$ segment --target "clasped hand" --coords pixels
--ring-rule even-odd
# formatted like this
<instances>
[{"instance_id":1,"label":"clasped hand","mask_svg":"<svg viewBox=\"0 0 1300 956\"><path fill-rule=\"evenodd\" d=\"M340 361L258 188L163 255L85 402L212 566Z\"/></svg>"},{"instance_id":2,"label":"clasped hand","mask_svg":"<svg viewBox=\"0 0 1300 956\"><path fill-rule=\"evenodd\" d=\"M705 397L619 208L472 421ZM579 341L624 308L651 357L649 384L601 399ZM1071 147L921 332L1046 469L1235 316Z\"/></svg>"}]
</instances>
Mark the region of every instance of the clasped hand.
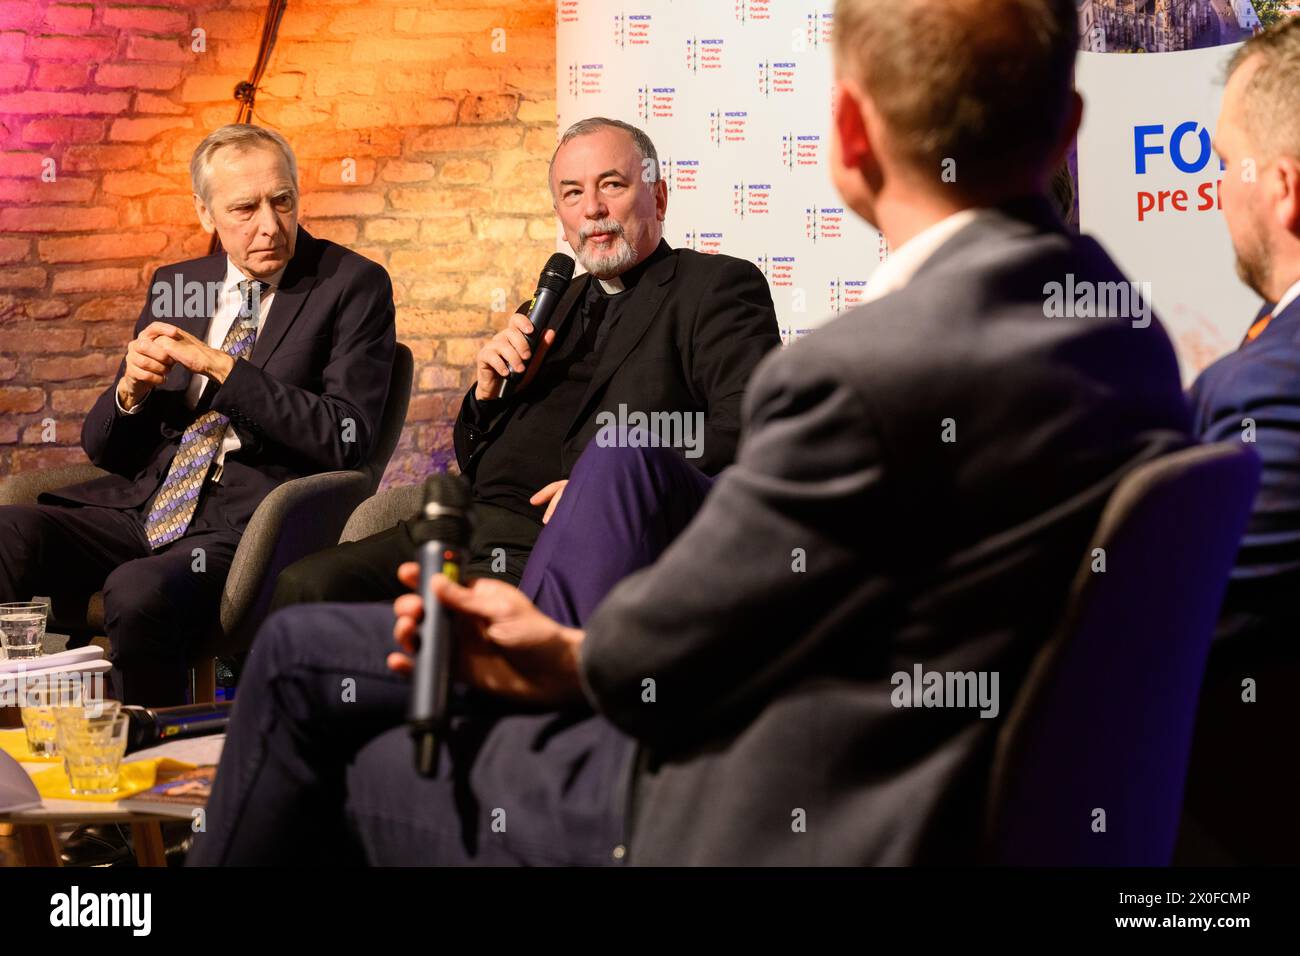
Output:
<instances>
[{"instance_id":1,"label":"clasped hand","mask_svg":"<svg viewBox=\"0 0 1300 956\"><path fill-rule=\"evenodd\" d=\"M207 344L186 331L168 323L152 322L128 345L124 373L118 384L118 399L124 408L130 408L139 403L154 388L162 384L168 371L177 363L193 373L205 375L219 383L224 382L234 365L234 359L228 354Z\"/></svg>"}]
</instances>

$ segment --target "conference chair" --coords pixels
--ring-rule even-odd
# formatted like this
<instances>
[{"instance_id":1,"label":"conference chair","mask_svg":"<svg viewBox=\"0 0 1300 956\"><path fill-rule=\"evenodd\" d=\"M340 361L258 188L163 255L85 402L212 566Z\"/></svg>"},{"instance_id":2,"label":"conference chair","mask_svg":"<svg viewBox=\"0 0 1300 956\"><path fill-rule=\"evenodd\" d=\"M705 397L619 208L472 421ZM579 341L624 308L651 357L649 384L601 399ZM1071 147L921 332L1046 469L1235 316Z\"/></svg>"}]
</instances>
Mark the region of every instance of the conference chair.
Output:
<instances>
[{"instance_id":1,"label":"conference chair","mask_svg":"<svg viewBox=\"0 0 1300 956\"><path fill-rule=\"evenodd\" d=\"M1260 462L1253 450L1237 441L1189 448L1143 465L1124 478L1110 497L1091 545L1074 580L1060 630L1038 654L998 738L987 807L986 860L995 864L1061 866L1169 865L1178 831L1197 703L1212 635L1259 482ZM1097 548L1104 554L1104 571L1093 571Z\"/></svg>"},{"instance_id":2,"label":"conference chair","mask_svg":"<svg viewBox=\"0 0 1300 956\"><path fill-rule=\"evenodd\" d=\"M219 617L193 636L191 648L191 696L195 702L211 702L215 695L215 659L245 653L266 616L278 576L287 565L336 543L342 528L358 504L375 493L405 424L413 376L413 356L408 346L397 343L387 400L372 452L359 469L327 472L283 482L259 504L240 540L221 599ZM44 470L0 479L0 504L34 504L41 493L98 477L107 473L90 464ZM103 593L96 592L84 608L51 607L50 630L80 639L104 633Z\"/></svg>"}]
</instances>

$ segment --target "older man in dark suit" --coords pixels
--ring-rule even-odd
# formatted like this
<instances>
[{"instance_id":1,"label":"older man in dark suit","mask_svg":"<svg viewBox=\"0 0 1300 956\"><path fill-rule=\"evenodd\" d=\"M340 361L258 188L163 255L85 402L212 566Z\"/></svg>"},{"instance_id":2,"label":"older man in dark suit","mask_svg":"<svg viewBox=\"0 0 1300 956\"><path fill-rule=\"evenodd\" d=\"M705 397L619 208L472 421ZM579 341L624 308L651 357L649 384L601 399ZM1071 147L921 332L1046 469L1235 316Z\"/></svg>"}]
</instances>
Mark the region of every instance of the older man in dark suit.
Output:
<instances>
[{"instance_id":1,"label":"older man in dark suit","mask_svg":"<svg viewBox=\"0 0 1300 956\"><path fill-rule=\"evenodd\" d=\"M51 595L56 618L62 608L84 608L89 594L103 589L115 691L126 702L162 706L184 702L187 622L214 616L241 533L261 500L283 481L318 472L357 467L369 454L386 400L395 346L391 284L384 268L328 241L315 238L297 224L299 201L296 162L289 144L277 133L247 124L217 129L197 147L191 166L196 211L204 228L220 238L224 252L157 270L121 367L84 422L82 442L89 459L111 475L45 495L37 505L0 507L0 601L25 599L36 593Z\"/></svg>"},{"instance_id":2,"label":"older man in dark suit","mask_svg":"<svg viewBox=\"0 0 1300 956\"><path fill-rule=\"evenodd\" d=\"M271 619L259 668L293 693L273 710L236 714L240 751L222 762L236 781L212 803L202 862L278 859L311 850L320 834L374 862L901 863L974 857L997 714L1004 713L1033 654L1053 633L1072 578L1109 493L1133 466L1189 443L1188 416L1169 339L1139 301L1131 315L1053 318L1047 302L1053 282L1122 283L1119 271L1095 242L1066 233L1042 194L1076 129L1082 106L1070 87L1078 30L1072 0L841 0L835 14L838 75L832 174L847 204L882 231L894 254L874 280L874 300L761 364L746 396L738 461L717 479L696 517L653 566L632 574L595 607L579 604L556 620L503 581L434 582L438 599L460 610L459 679L505 706L596 711L636 743L635 751L588 769L589 748L553 748L559 723L520 715L512 738L497 723L486 737L452 733L450 770L430 781L416 776L406 729L326 707L338 688L308 666L306 620ZM566 555L581 547L631 568L621 549L640 534L648 554L680 529L661 503L683 493L674 459L652 448L588 448L542 540L559 542L547 557L561 581ZM1000 675L1001 706L911 711L896 705L896 676L915 668ZM662 490L618 514L611 548L584 505L627 476L648 473ZM377 669L376 617L348 656L378 694L401 692ZM395 635L410 651L423 608L417 594L397 599ZM264 809L276 792L315 809L310 821ZM598 718L582 724L600 740L609 735ZM410 666L397 652L388 659L395 676ZM419 569L405 565L402 579L414 587Z\"/></svg>"}]
</instances>

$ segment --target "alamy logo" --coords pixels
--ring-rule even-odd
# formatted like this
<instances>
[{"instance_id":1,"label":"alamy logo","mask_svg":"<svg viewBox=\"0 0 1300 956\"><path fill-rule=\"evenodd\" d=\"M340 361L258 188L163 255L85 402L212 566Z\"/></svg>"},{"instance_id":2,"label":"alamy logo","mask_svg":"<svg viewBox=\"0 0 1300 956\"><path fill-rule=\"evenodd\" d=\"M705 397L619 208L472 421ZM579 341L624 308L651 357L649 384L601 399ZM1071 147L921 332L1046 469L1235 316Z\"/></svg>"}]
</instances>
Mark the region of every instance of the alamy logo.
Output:
<instances>
[{"instance_id":1,"label":"alamy logo","mask_svg":"<svg viewBox=\"0 0 1300 956\"><path fill-rule=\"evenodd\" d=\"M894 689L891 693L891 704L897 708L980 708L980 718L995 718L999 712L999 672L924 672L921 664L916 663L912 672L900 671L893 674L891 679Z\"/></svg>"},{"instance_id":2,"label":"alamy logo","mask_svg":"<svg viewBox=\"0 0 1300 956\"><path fill-rule=\"evenodd\" d=\"M151 893L81 893L78 886L73 885L69 893L56 893L51 898L50 924L55 927L131 927L135 936L148 936L151 931Z\"/></svg>"},{"instance_id":3,"label":"alamy logo","mask_svg":"<svg viewBox=\"0 0 1300 956\"><path fill-rule=\"evenodd\" d=\"M599 447L659 447L684 449L686 459L701 458L704 433L704 414L700 412L689 413L680 411L647 413L640 411L629 412L626 403L619 403L617 415L611 411L600 411L596 417L598 431L594 440Z\"/></svg>"},{"instance_id":4,"label":"alamy logo","mask_svg":"<svg viewBox=\"0 0 1300 956\"><path fill-rule=\"evenodd\" d=\"M1076 281L1074 274L1068 273L1064 282L1049 282L1043 286L1045 318L1131 318L1133 328L1146 328L1151 322L1151 283Z\"/></svg>"}]
</instances>

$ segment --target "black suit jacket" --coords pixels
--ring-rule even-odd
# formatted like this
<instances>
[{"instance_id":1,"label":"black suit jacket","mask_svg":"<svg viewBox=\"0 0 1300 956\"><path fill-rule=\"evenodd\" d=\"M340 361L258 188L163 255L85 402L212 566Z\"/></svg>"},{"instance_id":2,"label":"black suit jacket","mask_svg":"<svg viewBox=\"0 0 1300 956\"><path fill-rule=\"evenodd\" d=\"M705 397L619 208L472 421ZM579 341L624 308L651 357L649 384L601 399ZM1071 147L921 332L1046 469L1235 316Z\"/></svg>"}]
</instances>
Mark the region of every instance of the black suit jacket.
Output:
<instances>
[{"instance_id":1,"label":"black suit jacket","mask_svg":"<svg viewBox=\"0 0 1300 956\"><path fill-rule=\"evenodd\" d=\"M82 446L93 463L113 474L42 496L42 500L135 509L149 499L162 483L184 430L207 406L227 415L243 444L223 461L224 519L234 531L243 529L260 501L282 482L313 473L359 467L370 454L387 397L395 348L394 306L390 279L383 267L332 242L316 239L300 226L293 258L286 268L250 357L239 360L220 387L211 381L196 410L187 408L184 398L192 374L180 365L172 366L164 384L149 394L136 415L118 413L114 394L126 362L92 408L83 425ZM228 262L224 253L159 268L154 274L134 335L156 319L151 306L155 284L223 282ZM216 297L205 296L204 315L163 319L204 340Z\"/></svg>"},{"instance_id":2,"label":"black suit jacket","mask_svg":"<svg viewBox=\"0 0 1300 956\"><path fill-rule=\"evenodd\" d=\"M1189 417L1171 344L1157 321L1141 329L1122 319L1045 318L1046 283L1124 280L1095 241L1066 233L1043 200L1009 206L965 227L933 254L905 288L847 313L759 366L745 400L745 428L736 464L721 476L695 520L655 565L620 582L587 623L580 663L588 697L610 720L642 743L628 860L640 864L894 864L975 859L994 740L1033 654L1051 637L1101 510L1118 479L1137 464L1189 444ZM896 708L895 673L998 672L998 717L983 719L976 708ZM955 441L944 441L946 418L955 426Z\"/></svg>"},{"instance_id":3,"label":"black suit jacket","mask_svg":"<svg viewBox=\"0 0 1300 956\"><path fill-rule=\"evenodd\" d=\"M769 287L760 270L750 262L725 255L707 255L684 249L672 249L665 257L651 264L631 292L632 298L606 340L590 384L563 440L561 462L565 478L598 430L597 417L602 410L617 415L621 403L629 411L703 413L704 430L700 457L687 460L706 474L715 475L734 460L740 427L740 405L749 377L763 356L781 343ZM455 452L462 473L473 479L476 464L485 449L509 424L516 404L506 399L481 426L468 422L464 401L454 429ZM585 273L571 281L555 311L561 323L573 319L592 278Z\"/></svg>"}]
</instances>

